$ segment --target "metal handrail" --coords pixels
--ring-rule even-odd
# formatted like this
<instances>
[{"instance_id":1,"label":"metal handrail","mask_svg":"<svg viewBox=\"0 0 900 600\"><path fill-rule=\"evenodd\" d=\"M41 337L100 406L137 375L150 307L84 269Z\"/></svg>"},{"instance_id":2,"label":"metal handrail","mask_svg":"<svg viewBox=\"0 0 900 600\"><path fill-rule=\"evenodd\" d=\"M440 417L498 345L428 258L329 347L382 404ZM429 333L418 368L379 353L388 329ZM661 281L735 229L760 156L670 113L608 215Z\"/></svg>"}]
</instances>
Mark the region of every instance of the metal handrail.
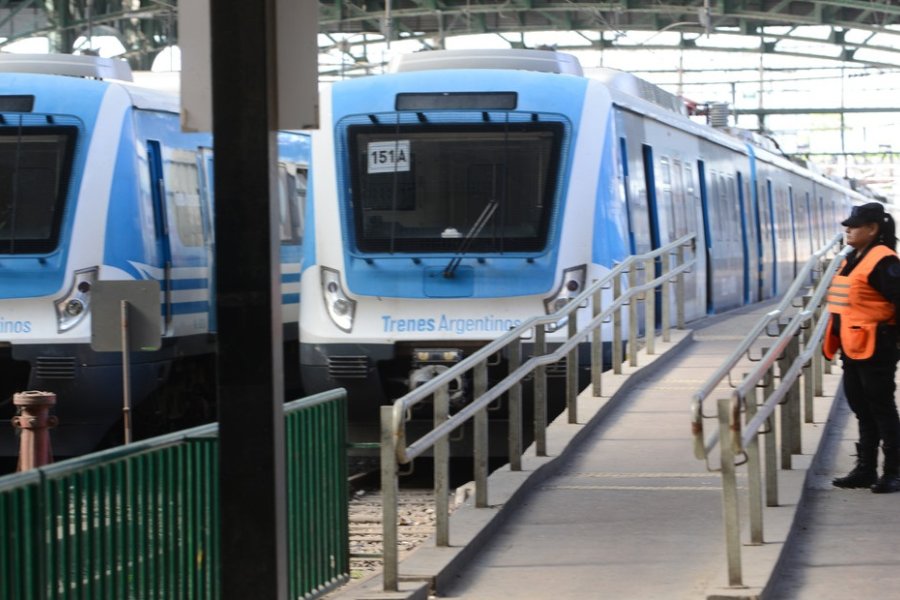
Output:
<instances>
[{"instance_id":1,"label":"metal handrail","mask_svg":"<svg viewBox=\"0 0 900 600\"><path fill-rule=\"evenodd\" d=\"M613 280L628 272L635 263L655 259L680 247L694 242L695 234L688 234L667 245L648 253L630 256L616 266L603 278L599 279L555 313L531 318L494 340L454 366L394 402L393 407L393 429L397 445L397 463L407 464L445 435L453 431L476 412L491 403L537 366L552 364L559 360L579 342L629 300L689 270L696 263L694 258L672 269L668 273L636 287L631 287L600 314L592 319L574 339L569 339L553 353L539 357L533 357L482 396L470 403L438 428L425 434L407 448L405 442L404 422L407 411L421 401L433 395L437 390L471 370L487 358L516 341L535 327L557 323L567 318L597 292L607 288ZM513 378L518 373L519 377Z\"/></svg>"},{"instance_id":2,"label":"metal handrail","mask_svg":"<svg viewBox=\"0 0 900 600\"><path fill-rule=\"evenodd\" d=\"M810 276L827 254L842 242L843 236L839 233L808 259L775 309L764 314L755 324L730 355L723 362L705 381L692 397L691 403L692 425L695 457L705 461L718 442L718 430L714 431L707 440L703 436L703 403L729 374L743 356L747 354L763 332L767 332L772 323L780 320L791 306L795 297L807 285ZM851 248L847 247L832 260L832 264L836 270L835 260L842 259ZM763 371L767 370L780 354L779 350L770 361L763 360L767 365ZM743 386L748 386L748 381L759 381L751 375L744 380ZM821 280L830 280L830 276L826 273ZM812 306L817 306L820 300Z\"/></svg>"},{"instance_id":3,"label":"metal handrail","mask_svg":"<svg viewBox=\"0 0 900 600\"><path fill-rule=\"evenodd\" d=\"M777 449L774 410L780 405L781 467L790 470L792 455L801 453L801 436L799 379L804 370L807 385L806 422L812 424L812 384L821 369L820 345L830 321L828 312L823 310L825 297L837 270L853 248L848 246L838 252L831 260L802 309L785 324L779 323L781 330L771 347L766 349L754 368L735 386L729 397L718 399L718 431L704 441L702 423L702 400L712 393L712 387L719 382L774 318L779 318L793 298L784 298L778 309L766 314L723 365L693 398L691 407L695 454L697 458L708 461L709 454L718 444L723 498L723 510L729 586L742 586L739 508L736 467L746 463L748 470L748 503L751 543L763 543L763 490L768 506L778 506ZM810 272L804 268L791 287L794 296L807 282ZM821 260L835 245L836 237L809 260ZM765 485L763 485L763 466L759 447L761 434L765 434ZM757 401L757 390L764 389L762 402ZM800 331L806 329L801 350ZM777 362L780 382L775 386ZM715 377L719 377L711 387L708 383ZM815 320L814 328L808 326Z\"/></svg>"},{"instance_id":4,"label":"metal handrail","mask_svg":"<svg viewBox=\"0 0 900 600\"><path fill-rule=\"evenodd\" d=\"M637 301L643 297L645 304L646 352L652 355L655 329L655 288L662 286L663 303L661 307L663 340L668 341L670 323L671 281L676 282L675 299L678 327L684 327L684 275L696 262L695 256L685 259L685 246L695 249L695 235L690 234L649 253L629 257L554 313L531 318L480 349L459 363L388 406L381 407L381 457L384 591L397 591L399 583L397 541L397 465L409 462L432 447L434 456L435 540L437 546L449 546L449 435L469 420L473 420L475 503L476 508L487 507L487 470L488 406L507 391L510 426L509 449L510 470L521 470L521 380L534 372L535 450L538 456L546 456L546 366L566 357L566 398L570 423L576 423L577 373L577 345L588 336L592 336L591 370L594 395L599 395L602 360L601 325L612 320L613 370L621 373L621 310L628 303L631 316L629 327L630 365L636 365L637 327ZM428 397L433 398L434 427L407 447L404 420L411 408ZM471 370L473 378L473 400L453 415L449 411L449 383ZM509 374L488 389L487 364L488 358L504 348L508 353ZM568 329L566 338L554 351L546 352L546 333L559 330L564 322ZM589 298L593 302L591 319L578 330L577 318L570 316L577 310L587 307ZM664 256L662 274L638 285L636 274L642 264L648 278L654 274L658 259ZM521 342L532 334L534 342L533 356L521 363ZM621 293L622 277L629 275L629 289ZM676 266L672 266L672 254L677 257Z\"/></svg>"}]
</instances>

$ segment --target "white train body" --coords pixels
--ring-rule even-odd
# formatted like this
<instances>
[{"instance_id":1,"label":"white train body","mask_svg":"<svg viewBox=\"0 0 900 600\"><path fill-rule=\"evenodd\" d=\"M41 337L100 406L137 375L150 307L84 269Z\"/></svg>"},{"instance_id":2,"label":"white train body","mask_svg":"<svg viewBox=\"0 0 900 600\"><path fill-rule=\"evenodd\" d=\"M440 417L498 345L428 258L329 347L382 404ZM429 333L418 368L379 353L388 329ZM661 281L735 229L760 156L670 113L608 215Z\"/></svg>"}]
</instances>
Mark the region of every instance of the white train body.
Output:
<instances>
[{"instance_id":1,"label":"white train body","mask_svg":"<svg viewBox=\"0 0 900 600\"><path fill-rule=\"evenodd\" d=\"M863 199L849 188L808 171L782 157L723 132L691 121L677 98L628 74L610 71L598 79L584 78L571 56L541 51L449 51L417 54L395 73L336 83L321 95L321 130L313 136L312 204L307 226L310 230L301 281L301 370L307 393L341 385L349 390L351 419L375 421L377 408L526 319L553 310L628 255L646 252L691 232L697 234L697 265L688 278L686 317L690 320L777 296L793 280L795 269L826 239L834 235L847 205ZM498 355L492 376L505 374L504 357Z\"/></svg>"},{"instance_id":2,"label":"white train body","mask_svg":"<svg viewBox=\"0 0 900 600\"><path fill-rule=\"evenodd\" d=\"M214 217L212 139L209 134L181 132L179 97L116 79L103 80L105 68L121 62L87 57L3 55L0 59L0 369L0 398L7 417L13 415L12 393L35 389L57 393L58 427L51 433L56 456L77 455L95 448L105 435L121 442L122 371L120 354L92 349L92 320L118 321L118 314L94 315L91 304L92 289L99 280L154 280L160 285L160 350L133 353L131 379L138 431L151 432L214 417L215 290L213 221ZM279 134L279 172L283 186L282 295L285 339L296 347L298 335L302 210L309 156L309 137L301 134ZM0 454L16 454L18 441L12 427L0 431ZM127 78L130 72L110 74Z\"/></svg>"}]
</instances>

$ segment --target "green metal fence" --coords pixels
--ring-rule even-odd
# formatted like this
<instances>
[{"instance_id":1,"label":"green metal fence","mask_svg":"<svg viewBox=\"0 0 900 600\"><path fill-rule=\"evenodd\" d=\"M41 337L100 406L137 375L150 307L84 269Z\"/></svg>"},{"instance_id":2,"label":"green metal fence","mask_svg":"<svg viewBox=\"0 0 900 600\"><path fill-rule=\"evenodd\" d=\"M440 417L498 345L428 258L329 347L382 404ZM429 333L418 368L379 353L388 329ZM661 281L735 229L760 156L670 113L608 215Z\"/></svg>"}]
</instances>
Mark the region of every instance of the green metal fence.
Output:
<instances>
[{"instance_id":1,"label":"green metal fence","mask_svg":"<svg viewBox=\"0 0 900 600\"><path fill-rule=\"evenodd\" d=\"M0 596L3 600L62 599L219 599L218 425L212 424L147 440L0 478ZM289 590L291 598L313 598L346 581L349 575L346 457L346 393L338 389L285 404Z\"/></svg>"}]
</instances>

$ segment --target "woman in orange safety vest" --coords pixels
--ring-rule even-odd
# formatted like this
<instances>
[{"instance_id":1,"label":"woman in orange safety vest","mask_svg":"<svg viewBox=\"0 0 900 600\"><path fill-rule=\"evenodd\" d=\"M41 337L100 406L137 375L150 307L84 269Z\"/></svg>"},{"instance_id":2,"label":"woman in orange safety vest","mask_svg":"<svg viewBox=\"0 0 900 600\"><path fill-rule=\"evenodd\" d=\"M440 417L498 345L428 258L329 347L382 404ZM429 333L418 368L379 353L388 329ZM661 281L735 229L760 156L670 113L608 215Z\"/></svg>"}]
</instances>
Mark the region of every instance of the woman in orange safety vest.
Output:
<instances>
[{"instance_id":1,"label":"woman in orange safety vest","mask_svg":"<svg viewBox=\"0 0 900 600\"><path fill-rule=\"evenodd\" d=\"M853 207L850 217L844 220L846 244L854 248L833 280L828 292L828 306L831 316L822 351L829 360L840 350L843 368L843 389L849 405L857 418L859 434L856 465L848 475L833 480L833 486L844 488L869 488L876 493L900 492L900 421L895 401L895 373L899 354L897 347L898 335L897 320L900 313L900 259L896 253L896 233L894 220L879 202ZM884 455L883 471L880 479L877 474L879 441Z\"/></svg>"}]
</instances>

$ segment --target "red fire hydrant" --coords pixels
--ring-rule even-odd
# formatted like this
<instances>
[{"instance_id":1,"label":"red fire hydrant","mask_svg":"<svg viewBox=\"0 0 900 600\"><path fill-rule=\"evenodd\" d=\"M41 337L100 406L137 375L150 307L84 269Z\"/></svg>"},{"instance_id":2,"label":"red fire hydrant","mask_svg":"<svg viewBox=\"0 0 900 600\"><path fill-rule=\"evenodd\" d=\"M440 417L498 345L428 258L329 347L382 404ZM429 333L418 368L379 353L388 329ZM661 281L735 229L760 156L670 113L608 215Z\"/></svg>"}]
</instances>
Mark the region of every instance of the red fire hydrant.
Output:
<instances>
[{"instance_id":1,"label":"red fire hydrant","mask_svg":"<svg viewBox=\"0 0 900 600\"><path fill-rule=\"evenodd\" d=\"M12 424L18 431L20 435L20 447L17 471L23 471L49 464L53 462L49 432L49 428L56 426L58 421L56 416L49 415L50 408L56 404L56 395L50 392L34 391L14 393L13 403L17 408L17 414L12 420Z\"/></svg>"}]
</instances>

